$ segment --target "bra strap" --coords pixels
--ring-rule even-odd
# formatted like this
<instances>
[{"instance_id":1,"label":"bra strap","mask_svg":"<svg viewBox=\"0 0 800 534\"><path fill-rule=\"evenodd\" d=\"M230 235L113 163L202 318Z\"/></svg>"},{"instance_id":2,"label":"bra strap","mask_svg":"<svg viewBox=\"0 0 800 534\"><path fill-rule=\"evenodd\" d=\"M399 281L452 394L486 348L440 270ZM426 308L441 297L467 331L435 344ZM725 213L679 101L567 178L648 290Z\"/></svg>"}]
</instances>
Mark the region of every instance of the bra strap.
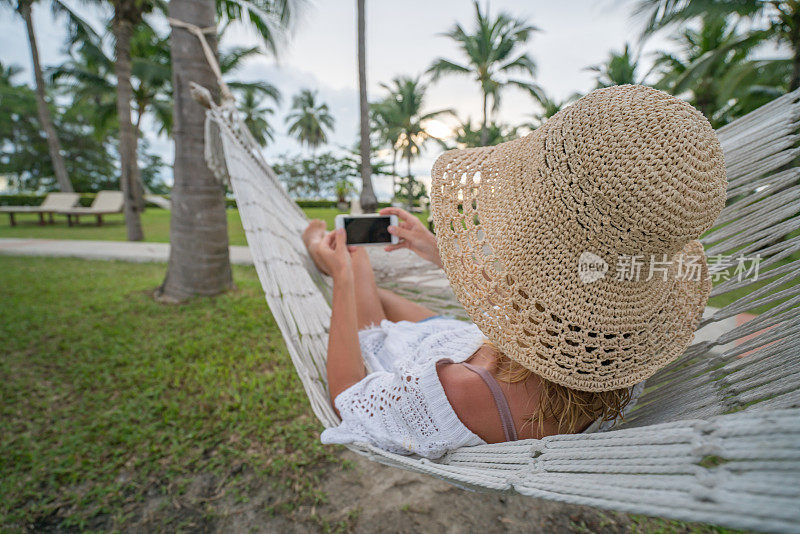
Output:
<instances>
[{"instance_id":1,"label":"bra strap","mask_svg":"<svg viewBox=\"0 0 800 534\"><path fill-rule=\"evenodd\" d=\"M489 388L494 399L500 418L506 442L507 441L516 441L518 438L510 408L507 400L497 381L485 368L462 362L465 367L479 375Z\"/></svg>"}]
</instances>

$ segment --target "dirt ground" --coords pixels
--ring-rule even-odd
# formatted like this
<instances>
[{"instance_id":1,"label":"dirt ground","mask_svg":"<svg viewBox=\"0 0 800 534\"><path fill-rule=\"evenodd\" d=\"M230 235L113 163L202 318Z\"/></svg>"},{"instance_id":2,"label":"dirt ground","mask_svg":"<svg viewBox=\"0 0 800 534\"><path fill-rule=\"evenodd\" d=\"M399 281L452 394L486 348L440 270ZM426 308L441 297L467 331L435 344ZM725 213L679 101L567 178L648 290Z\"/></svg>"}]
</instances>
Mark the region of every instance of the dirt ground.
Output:
<instances>
[{"instance_id":1,"label":"dirt ground","mask_svg":"<svg viewBox=\"0 0 800 534\"><path fill-rule=\"evenodd\" d=\"M647 531L622 514L516 496L476 493L463 490L436 479L383 466L366 460L350 452L343 452L341 458L347 467L332 466L321 477L321 489L327 496L327 503L315 506L301 506L287 512L275 513L269 510L286 497L263 483L253 480L247 496L219 493L220 483L211 477L193 477L180 498L170 497L169 492L153 496L129 512L129 520L124 522L123 531L134 532L156 531L301 533L310 532L402 533L492 533L515 532L540 533L610 533Z\"/></svg>"}]
</instances>

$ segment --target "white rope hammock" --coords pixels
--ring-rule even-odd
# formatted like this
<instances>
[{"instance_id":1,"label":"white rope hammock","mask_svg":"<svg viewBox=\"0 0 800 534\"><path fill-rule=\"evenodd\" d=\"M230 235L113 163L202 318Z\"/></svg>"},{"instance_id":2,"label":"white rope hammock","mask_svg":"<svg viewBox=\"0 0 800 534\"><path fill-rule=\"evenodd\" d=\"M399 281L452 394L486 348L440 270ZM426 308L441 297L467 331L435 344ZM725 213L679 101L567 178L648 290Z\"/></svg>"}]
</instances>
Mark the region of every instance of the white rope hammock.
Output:
<instances>
[{"instance_id":1,"label":"white rope hammock","mask_svg":"<svg viewBox=\"0 0 800 534\"><path fill-rule=\"evenodd\" d=\"M800 250L800 169L797 165L800 110L800 91L794 91L720 129L729 179L728 202L715 227L703 240L709 259L718 254L761 255L759 281L733 279L715 286L712 296L734 292L739 298L705 319L701 325L728 324L745 311L758 313L755 318L690 346L682 357L647 381L645 392L619 429L603 433L549 436L543 439L461 448L437 460L392 454L363 443L348 448L381 463L431 475L463 487L518 493L553 500L617 510L763 531L794 532L800 524L800 295L800 260L790 258ZM299 237L308 220L282 187L231 104L215 105L206 90L194 85L194 96L207 107L206 158L213 172L232 187L261 284L316 416L326 428L339 423L329 403L325 367L330 308L330 283L314 267ZM442 313L464 316L441 271L404 250L387 255L380 250L370 252L380 284Z\"/></svg>"}]
</instances>

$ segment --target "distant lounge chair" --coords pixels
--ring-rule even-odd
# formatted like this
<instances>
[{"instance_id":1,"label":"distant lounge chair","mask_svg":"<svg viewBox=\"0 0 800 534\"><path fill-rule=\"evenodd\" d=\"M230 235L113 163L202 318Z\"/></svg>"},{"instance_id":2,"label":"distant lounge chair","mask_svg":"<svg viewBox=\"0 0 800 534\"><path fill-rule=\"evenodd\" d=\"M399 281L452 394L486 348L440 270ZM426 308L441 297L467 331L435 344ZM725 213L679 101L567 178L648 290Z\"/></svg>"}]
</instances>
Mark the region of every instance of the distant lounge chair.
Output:
<instances>
[{"instance_id":1,"label":"distant lounge chair","mask_svg":"<svg viewBox=\"0 0 800 534\"><path fill-rule=\"evenodd\" d=\"M73 226L73 216L75 219L74 224L79 223L79 217L83 215L96 216L98 226L102 226L102 216L110 214L123 213L124 197L122 192L118 191L100 191L97 195L90 207L76 207L68 209L57 210L56 213L67 216L69 226Z\"/></svg>"},{"instance_id":2,"label":"distant lounge chair","mask_svg":"<svg viewBox=\"0 0 800 534\"><path fill-rule=\"evenodd\" d=\"M34 213L39 215L39 223L43 225L46 223L44 216L47 213L50 224L54 222L53 213L63 210L72 208L79 200L79 194L75 193L66 193L57 192L48 194L40 206L6 206L0 207L0 213L8 213L11 227L16 225L15 214L26 213Z\"/></svg>"}]
</instances>

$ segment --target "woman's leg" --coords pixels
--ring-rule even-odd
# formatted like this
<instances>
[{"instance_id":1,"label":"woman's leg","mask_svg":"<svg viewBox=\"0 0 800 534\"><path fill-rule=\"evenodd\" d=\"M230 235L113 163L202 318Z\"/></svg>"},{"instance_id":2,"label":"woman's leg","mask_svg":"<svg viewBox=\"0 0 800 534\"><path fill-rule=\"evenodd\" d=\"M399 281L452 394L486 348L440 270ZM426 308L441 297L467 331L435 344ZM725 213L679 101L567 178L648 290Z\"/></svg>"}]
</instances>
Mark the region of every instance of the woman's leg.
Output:
<instances>
[{"instance_id":1,"label":"woman's leg","mask_svg":"<svg viewBox=\"0 0 800 534\"><path fill-rule=\"evenodd\" d=\"M358 328L362 329L372 325L379 324L381 320L386 319L395 322L403 320L416 322L436 315L433 311L400 296L389 290L377 287L372 267L365 249L359 247L352 255L353 266L355 278L355 286ZM317 258L317 249L326 233L326 224L320 220L312 220L303 234L303 240L312 258L320 271L325 272L324 266Z\"/></svg>"},{"instance_id":2,"label":"woman's leg","mask_svg":"<svg viewBox=\"0 0 800 534\"><path fill-rule=\"evenodd\" d=\"M369 326L379 324L382 320L387 318L380 301L372 267L365 249L360 247L350 254L353 266L355 283L355 294L358 329L360 330ZM318 258L318 248L327 231L324 221L318 220L311 220L309 225L303 233L302 238L312 259L320 271L327 274L324 264Z\"/></svg>"},{"instance_id":3,"label":"woman's leg","mask_svg":"<svg viewBox=\"0 0 800 534\"><path fill-rule=\"evenodd\" d=\"M362 247L358 247L351 255L355 284L355 293L358 329L363 329L373 325L378 325L382 320L387 319L379 297L379 289L376 284L373 270L366 250Z\"/></svg>"},{"instance_id":4,"label":"woman's leg","mask_svg":"<svg viewBox=\"0 0 800 534\"><path fill-rule=\"evenodd\" d=\"M394 322L404 320L406 321L417 322L436 315L436 313L425 307L400 296L389 290L378 287L377 291L382 307L387 319Z\"/></svg>"}]
</instances>

